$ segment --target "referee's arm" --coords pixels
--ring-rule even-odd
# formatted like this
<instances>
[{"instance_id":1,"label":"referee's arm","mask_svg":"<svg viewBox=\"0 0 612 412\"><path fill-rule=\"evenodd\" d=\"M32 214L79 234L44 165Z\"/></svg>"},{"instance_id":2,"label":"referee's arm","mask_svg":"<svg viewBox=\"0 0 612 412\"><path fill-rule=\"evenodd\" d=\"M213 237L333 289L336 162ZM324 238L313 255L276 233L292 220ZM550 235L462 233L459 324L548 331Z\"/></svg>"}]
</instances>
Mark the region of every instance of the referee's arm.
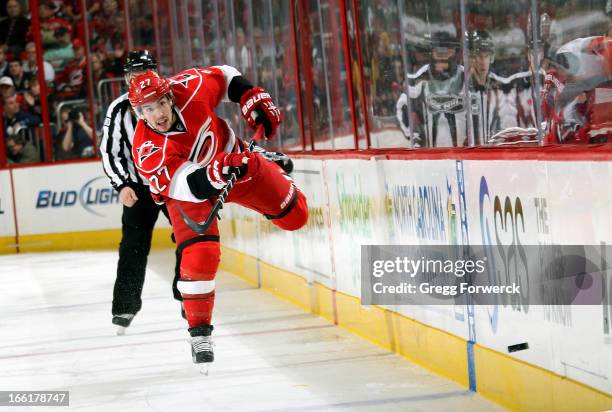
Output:
<instances>
[{"instance_id":1,"label":"referee's arm","mask_svg":"<svg viewBox=\"0 0 612 412\"><path fill-rule=\"evenodd\" d=\"M108 177L111 185L118 192L125 187L133 183L128 169L128 164L132 162L130 151L126 145L129 146L129 142L126 142L126 131L123 122L123 116L125 112L123 107L127 98L127 94L119 97L112 102L107 111L103 127L103 135L100 146L100 151L102 159L104 172Z\"/></svg>"}]
</instances>

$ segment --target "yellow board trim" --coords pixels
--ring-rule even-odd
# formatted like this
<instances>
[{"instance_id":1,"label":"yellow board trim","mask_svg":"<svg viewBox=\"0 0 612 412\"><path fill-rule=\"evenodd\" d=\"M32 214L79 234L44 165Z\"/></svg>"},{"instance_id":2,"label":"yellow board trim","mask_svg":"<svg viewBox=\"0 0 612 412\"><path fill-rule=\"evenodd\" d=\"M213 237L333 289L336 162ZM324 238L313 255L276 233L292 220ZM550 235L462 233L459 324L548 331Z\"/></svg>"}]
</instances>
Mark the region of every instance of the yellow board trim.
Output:
<instances>
[{"instance_id":1,"label":"yellow board trim","mask_svg":"<svg viewBox=\"0 0 612 412\"><path fill-rule=\"evenodd\" d=\"M467 350L467 342L462 338L393 311L395 339L397 343L395 351L412 362L428 369L444 377L452 380L468 388L469 386Z\"/></svg>"},{"instance_id":2,"label":"yellow board trim","mask_svg":"<svg viewBox=\"0 0 612 412\"><path fill-rule=\"evenodd\" d=\"M292 274L274 266L260 261L261 275L261 287L271 292L277 296L292 303L309 312L310 312L310 298L311 288L307 283L305 279L300 276Z\"/></svg>"},{"instance_id":3,"label":"yellow board trim","mask_svg":"<svg viewBox=\"0 0 612 412\"><path fill-rule=\"evenodd\" d=\"M242 278L252 285L258 286L258 270L257 259L241 253L233 249L222 247L222 260L221 265L225 271L232 273L241 273L240 277Z\"/></svg>"},{"instance_id":4,"label":"yellow board trim","mask_svg":"<svg viewBox=\"0 0 612 412\"><path fill-rule=\"evenodd\" d=\"M262 288L285 300L295 304L306 311L321 316L343 328L438 374L468 387L467 342L462 338L384 308L376 306L362 306L358 298L331 289L318 283L310 284L303 277L264 262L229 247L222 246L221 268L257 285L257 268L259 268ZM603 411L612 409L612 396L578 382L479 345L474 346L477 393L512 410L525 411Z\"/></svg>"},{"instance_id":5,"label":"yellow board trim","mask_svg":"<svg viewBox=\"0 0 612 412\"><path fill-rule=\"evenodd\" d=\"M311 313L322 317L331 323L336 323L336 316L334 308L334 292L329 288L315 281L310 296L311 300L310 305Z\"/></svg>"},{"instance_id":6,"label":"yellow board trim","mask_svg":"<svg viewBox=\"0 0 612 412\"><path fill-rule=\"evenodd\" d=\"M118 248L121 237L121 229L114 229L110 230L105 230L59 233L32 235L20 235L18 241L19 252L41 252L75 250L105 250ZM160 228L153 231L152 248L170 248L174 247L170 239L171 229L167 228ZM15 236L0 238L0 254L16 253Z\"/></svg>"},{"instance_id":7,"label":"yellow board trim","mask_svg":"<svg viewBox=\"0 0 612 412\"><path fill-rule=\"evenodd\" d=\"M15 236L10 236L8 237L0 237L0 255L7 254L12 254L17 252L15 244L16 240Z\"/></svg>"},{"instance_id":8,"label":"yellow board trim","mask_svg":"<svg viewBox=\"0 0 612 412\"><path fill-rule=\"evenodd\" d=\"M388 350L393 351L397 350L392 316L392 312L383 308L376 306L362 306L358 298L340 292L336 292L336 301L338 325Z\"/></svg>"},{"instance_id":9,"label":"yellow board trim","mask_svg":"<svg viewBox=\"0 0 612 412\"><path fill-rule=\"evenodd\" d=\"M474 348L476 378L479 393L493 401L513 410L570 411L606 411L612 409L612 397L596 389L542 368L511 357L507 355L476 344Z\"/></svg>"}]
</instances>

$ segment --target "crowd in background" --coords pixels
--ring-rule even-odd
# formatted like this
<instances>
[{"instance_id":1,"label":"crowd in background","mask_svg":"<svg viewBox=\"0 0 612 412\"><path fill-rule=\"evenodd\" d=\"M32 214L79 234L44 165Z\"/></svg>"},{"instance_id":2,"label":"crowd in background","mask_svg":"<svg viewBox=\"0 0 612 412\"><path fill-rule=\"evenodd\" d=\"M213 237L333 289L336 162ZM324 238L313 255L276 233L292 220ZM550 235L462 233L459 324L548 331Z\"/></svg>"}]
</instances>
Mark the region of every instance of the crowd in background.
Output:
<instances>
[{"instance_id":1,"label":"crowd in background","mask_svg":"<svg viewBox=\"0 0 612 412\"><path fill-rule=\"evenodd\" d=\"M70 159L93 156L94 135L88 103L88 62L85 49L85 29L79 0L41 0L39 4L40 28L40 39L43 51L43 69L53 140L53 159ZM0 96L3 109L3 120L8 152L9 163L21 163L41 161L44 157L40 125L42 121L41 94L36 56L36 40L27 3L17 0L7 0L4 5L6 13L0 22ZM118 0L88 1L87 20L90 42L89 58L91 66L93 93L97 94L96 86L103 79L123 77L122 66L127 53L123 10ZM102 107L93 107L95 116Z\"/></svg>"},{"instance_id":2,"label":"crowd in background","mask_svg":"<svg viewBox=\"0 0 612 412\"><path fill-rule=\"evenodd\" d=\"M348 3L343 21L338 0L297 1L295 11L286 3L261 2L258 7L250 0L158 1L155 17L151 0L87 0L87 10L81 10L79 0L40 0L39 9L45 85L53 134L53 159L67 159L90 156L105 103L97 87L102 80L121 79L123 61L127 53L126 32L129 28L135 47L152 49L160 63L160 71L166 75L196 65L232 64L254 82L268 89L285 114L276 142L269 143L278 148L301 148L300 134L305 133L306 148L354 148L353 135L357 134L362 148L366 128L372 136L371 147L430 147L447 145L490 144L499 130L514 126L532 129L547 121L545 134L557 127L557 143L577 143L575 130L611 109L603 104L597 114L588 103L594 99L593 89L573 97L565 112L557 108L567 97L558 85L576 80L572 66L595 67L589 59L593 53L612 63L612 43L607 40L611 30L612 0L543 0L537 3L539 21L531 25L531 1L465 0L465 31L458 0L427 1L363 0ZM0 94L10 162L42 160L44 151L36 134L42 121L41 92L36 57L36 44L26 0L0 0ZM451 136L445 140L431 137L437 106L447 108L469 96L473 119L466 119L467 101L451 109L453 117L443 114L447 128L474 127L472 143L462 136ZM592 139L593 128L583 128L583 142L607 141L607 135ZM222 107L222 114L231 120L240 118L235 107ZM169 35L155 39L153 26L156 18L159 30ZM87 55L84 42L86 27L90 41ZM582 48L578 52L562 53L566 48ZM130 10L129 26L124 13L126 7ZM185 42L185 47L175 47L177 41ZM608 127L607 117L598 123ZM596 38L586 45L579 41ZM158 50L150 46L158 40Z\"/></svg>"}]
</instances>

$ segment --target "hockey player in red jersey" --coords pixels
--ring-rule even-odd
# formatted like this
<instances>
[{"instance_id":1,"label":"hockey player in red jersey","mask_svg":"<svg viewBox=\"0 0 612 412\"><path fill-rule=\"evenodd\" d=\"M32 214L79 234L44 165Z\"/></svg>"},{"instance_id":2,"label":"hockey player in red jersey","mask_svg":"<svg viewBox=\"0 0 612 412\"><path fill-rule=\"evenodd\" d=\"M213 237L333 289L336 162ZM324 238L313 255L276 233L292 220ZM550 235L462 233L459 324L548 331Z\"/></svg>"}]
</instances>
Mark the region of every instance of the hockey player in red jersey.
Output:
<instances>
[{"instance_id":1,"label":"hockey player in red jersey","mask_svg":"<svg viewBox=\"0 0 612 412\"><path fill-rule=\"evenodd\" d=\"M263 125L267 139L273 136L281 120L281 113L264 90L251 84L235 68L228 66L216 66L203 69L195 68L184 71L168 79L161 78L154 72L148 71L132 80L129 92L129 100L139 118L133 141L133 154L138 172L148 180L151 192L158 202L166 202L179 251L182 255L178 288L182 295L191 337L193 359L195 363L212 362L214 358L210 336L213 329L212 316L215 293L215 277L220 259L219 231L216 220L203 235L198 235L189 228L181 216L179 208L193 221L202 221L207 218L218 195L227 183L232 173L236 173L238 179L226 200L243 206L263 214L277 226L286 230L296 230L305 225L308 217L306 197L295 185L289 175L278 165L259 154L248 151L246 142L236 136L225 120L216 116L215 109L222 100L239 103L243 117L251 128Z\"/></svg>"},{"instance_id":2,"label":"hockey player in red jersey","mask_svg":"<svg viewBox=\"0 0 612 412\"><path fill-rule=\"evenodd\" d=\"M542 95L542 111L547 124L545 143L554 144L560 143L571 144L607 143L612 141L612 123L610 114L612 106L612 39L606 35L575 39L561 46L549 60L550 67L545 76Z\"/></svg>"}]
</instances>

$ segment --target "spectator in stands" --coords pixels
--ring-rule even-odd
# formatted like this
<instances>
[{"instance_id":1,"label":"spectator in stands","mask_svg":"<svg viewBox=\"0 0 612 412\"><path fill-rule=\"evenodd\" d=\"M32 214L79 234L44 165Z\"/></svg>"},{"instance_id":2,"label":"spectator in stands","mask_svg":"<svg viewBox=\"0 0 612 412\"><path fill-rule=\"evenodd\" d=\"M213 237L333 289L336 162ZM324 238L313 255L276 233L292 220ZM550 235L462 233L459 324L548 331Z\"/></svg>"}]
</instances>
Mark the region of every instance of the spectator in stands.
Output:
<instances>
[{"instance_id":1,"label":"spectator in stands","mask_svg":"<svg viewBox=\"0 0 612 412\"><path fill-rule=\"evenodd\" d=\"M27 59L23 67L24 71L31 73L32 77L34 78L38 76L37 62L36 51L36 47L34 42L28 42L25 48ZM44 68L44 77L46 82L50 84L54 82L55 76L55 71L52 66L48 61L44 60L43 62Z\"/></svg>"},{"instance_id":2,"label":"spectator in stands","mask_svg":"<svg viewBox=\"0 0 612 412\"><path fill-rule=\"evenodd\" d=\"M123 70L123 65L127 57L127 53L123 36L119 33L115 33L111 39L112 51L108 56L110 63L109 71L111 72L114 77L122 77L124 73Z\"/></svg>"},{"instance_id":3,"label":"spectator in stands","mask_svg":"<svg viewBox=\"0 0 612 412\"><path fill-rule=\"evenodd\" d=\"M90 50L95 51L102 53L106 55L107 52L105 42L106 44L106 39L100 36L94 36L90 41Z\"/></svg>"},{"instance_id":4,"label":"spectator in stands","mask_svg":"<svg viewBox=\"0 0 612 412\"><path fill-rule=\"evenodd\" d=\"M41 0L39 6L40 26L43 48L48 49L58 47L59 41L55 35L55 33L61 26L70 32L72 30L70 22L55 15L58 10L52 1L48 0ZM28 40L32 40L34 35L32 32L32 25L28 34Z\"/></svg>"},{"instance_id":5,"label":"spectator in stands","mask_svg":"<svg viewBox=\"0 0 612 412\"><path fill-rule=\"evenodd\" d=\"M91 59L92 75L94 85L97 85L99 81L109 77L107 72L103 64L103 59L100 52L93 52L90 56Z\"/></svg>"},{"instance_id":6,"label":"spectator in stands","mask_svg":"<svg viewBox=\"0 0 612 412\"><path fill-rule=\"evenodd\" d=\"M511 57L519 57L525 53L526 41L525 33L519 26L517 19L517 15L513 13L508 13L505 17L507 28L503 31L499 32L494 40L499 44L503 44L505 48L505 54Z\"/></svg>"},{"instance_id":7,"label":"spectator in stands","mask_svg":"<svg viewBox=\"0 0 612 412\"><path fill-rule=\"evenodd\" d=\"M75 39L73 42L74 54L75 52L74 58L68 62L62 72L58 74L56 80L58 95L64 98L76 99L77 98L84 98L86 94L86 76L87 62L83 44L80 39Z\"/></svg>"},{"instance_id":8,"label":"spectator in stands","mask_svg":"<svg viewBox=\"0 0 612 412\"><path fill-rule=\"evenodd\" d=\"M258 27L253 28L253 33L255 56L255 67L258 68L265 58L273 52L267 48L265 42L262 30Z\"/></svg>"},{"instance_id":9,"label":"spectator in stands","mask_svg":"<svg viewBox=\"0 0 612 412\"><path fill-rule=\"evenodd\" d=\"M272 57L266 57L261 60L259 65L257 66L258 70L258 83L266 90L270 90L272 93L275 89L274 81L275 81L273 68L272 63Z\"/></svg>"},{"instance_id":10,"label":"spectator in stands","mask_svg":"<svg viewBox=\"0 0 612 412\"><path fill-rule=\"evenodd\" d=\"M8 75L8 68L7 53L8 49L6 45L2 44L0 44L0 77Z\"/></svg>"},{"instance_id":11,"label":"spectator in stands","mask_svg":"<svg viewBox=\"0 0 612 412\"><path fill-rule=\"evenodd\" d=\"M371 73L373 90L371 91L373 99L374 109L374 113L378 115L386 116L390 115L395 103L391 94L391 86L394 77L392 51L390 46L392 42L389 35L385 30L378 35L376 47L373 52L371 67Z\"/></svg>"},{"instance_id":12,"label":"spectator in stands","mask_svg":"<svg viewBox=\"0 0 612 412\"><path fill-rule=\"evenodd\" d=\"M89 6L87 13L92 16L95 16L101 9L101 0L93 0L95 1L88 2Z\"/></svg>"},{"instance_id":13,"label":"spectator in stands","mask_svg":"<svg viewBox=\"0 0 612 412\"><path fill-rule=\"evenodd\" d=\"M110 41L115 33L122 33L124 27L123 22L123 14L118 5L117 0L104 0L102 3L102 10L94 15L91 25L93 34L92 38L99 37L104 38L106 42ZM110 43L106 43L106 47L110 46Z\"/></svg>"},{"instance_id":14,"label":"spectator in stands","mask_svg":"<svg viewBox=\"0 0 612 412\"><path fill-rule=\"evenodd\" d=\"M75 57L70 31L64 27L59 27L55 32L55 37L58 43L58 47L45 51L44 58L50 62L56 70L62 70L68 61Z\"/></svg>"},{"instance_id":15,"label":"spectator in stands","mask_svg":"<svg viewBox=\"0 0 612 412\"><path fill-rule=\"evenodd\" d=\"M56 158L61 160L88 157L93 156L93 129L88 125L82 112L77 109L68 107L64 107L61 112L61 118L63 127L55 138L58 148Z\"/></svg>"},{"instance_id":16,"label":"spectator in stands","mask_svg":"<svg viewBox=\"0 0 612 412\"><path fill-rule=\"evenodd\" d=\"M24 107L26 111L34 115L36 115L42 118L41 104L40 99L40 86L38 78L35 77L31 79L30 86L30 90L24 92L23 97L24 101L22 106Z\"/></svg>"},{"instance_id":17,"label":"spectator in stands","mask_svg":"<svg viewBox=\"0 0 612 412\"><path fill-rule=\"evenodd\" d=\"M155 44L155 33L154 29L152 16L149 14L145 14L136 16L135 23L136 31L137 35L134 37L139 38L140 44L147 45L151 45ZM131 4L130 7L134 7Z\"/></svg>"},{"instance_id":18,"label":"spectator in stands","mask_svg":"<svg viewBox=\"0 0 612 412\"><path fill-rule=\"evenodd\" d=\"M281 27L275 26L274 29L275 55L275 61L277 69L282 67L283 63L285 60L285 44L287 41L282 31ZM280 72L277 77L282 75Z\"/></svg>"},{"instance_id":19,"label":"spectator in stands","mask_svg":"<svg viewBox=\"0 0 612 412\"><path fill-rule=\"evenodd\" d=\"M4 77L0 77L0 105L2 105L6 98L15 94L16 93L15 88L13 82L11 78L7 76L2 76Z\"/></svg>"},{"instance_id":20,"label":"spectator in stands","mask_svg":"<svg viewBox=\"0 0 612 412\"><path fill-rule=\"evenodd\" d=\"M22 136L17 134L12 134L7 136L6 143L8 164L20 164L35 163L40 161L40 158L38 150Z\"/></svg>"},{"instance_id":21,"label":"spectator in stands","mask_svg":"<svg viewBox=\"0 0 612 412\"><path fill-rule=\"evenodd\" d=\"M4 98L4 109L3 118L6 135L16 134L17 129L25 127L34 127L39 125L41 121L40 117L26 112L21 109L17 93Z\"/></svg>"},{"instance_id":22,"label":"spectator in stands","mask_svg":"<svg viewBox=\"0 0 612 412\"><path fill-rule=\"evenodd\" d=\"M11 52L18 56L24 49L26 41L26 36L29 30L30 24L30 20L23 15L21 3L17 0L9 0L6 5L7 17L0 20L0 43L6 44Z\"/></svg>"},{"instance_id":23,"label":"spectator in stands","mask_svg":"<svg viewBox=\"0 0 612 412\"><path fill-rule=\"evenodd\" d=\"M126 24L123 12L119 12L114 16L113 21L113 26L115 30L112 33L110 37L111 41L111 48L112 46L112 40L114 36L120 36L125 43L127 38L125 32L122 28L127 27ZM131 22L130 25L131 27Z\"/></svg>"},{"instance_id":24,"label":"spectator in stands","mask_svg":"<svg viewBox=\"0 0 612 412\"><path fill-rule=\"evenodd\" d=\"M80 0L56 0L55 2L57 7L62 10L55 14L72 22L77 22L81 18L80 7Z\"/></svg>"},{"instance_id":25,"label":"spectator in stands","mask_svg":"<svg viewBox=\"0 0 612 412\"><path fill-rule=\"evenodd\" d=\"M13 81L15 87L18 92L22 92L28 90L30 86L31 77L31 73L24 71L22 63L20 60L16 60L9 62L9 75Z\"/></svg>"},{"instance_id":26,"label":"spectator in stands","mask_svg":"<svg viewBox=\"0 0 612 412\"><path fill-rule=\"evenodd\" d=\"M235 47L233 43L227 48L226 56L227 64L235 67L243 73L249 73L250 67L250 54L248 49L246 45L245 34L242 28L236 28L236 38Z\"/></svg>"}]
</instances>

